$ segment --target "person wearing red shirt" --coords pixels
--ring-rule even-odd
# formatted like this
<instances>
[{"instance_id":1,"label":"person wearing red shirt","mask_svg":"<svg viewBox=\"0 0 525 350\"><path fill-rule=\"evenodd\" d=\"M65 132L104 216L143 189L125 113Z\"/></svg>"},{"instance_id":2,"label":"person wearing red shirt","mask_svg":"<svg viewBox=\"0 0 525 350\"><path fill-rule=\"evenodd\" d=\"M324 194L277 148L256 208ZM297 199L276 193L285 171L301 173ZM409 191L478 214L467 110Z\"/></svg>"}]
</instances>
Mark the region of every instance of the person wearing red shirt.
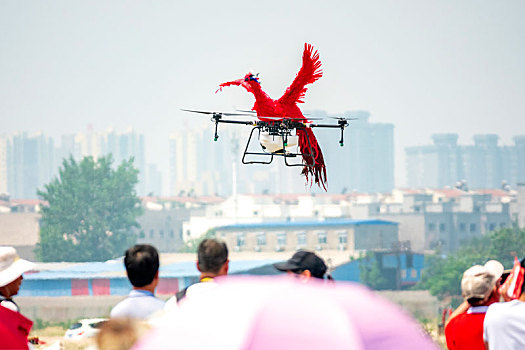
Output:
<instances>
[{"instance_id":1,"label":"person wearing red shirt","mask_svg":"<svg viewBox=\"0 0 525 350\"><path fill-rule=\"evenodd\" d=\"M464 272L461 284L462 295L465 300L454 312L451 316L445 328L445 333L448 349L453 350L460 350L464 349L473 350L485 350L483 338L483 323L488 306L493 303L498 301L500 296L498 291L500 279L504 269L502 264L494 260L490 260L484 266L478 265L473 266Z\"/></svg>"}]
</instances>

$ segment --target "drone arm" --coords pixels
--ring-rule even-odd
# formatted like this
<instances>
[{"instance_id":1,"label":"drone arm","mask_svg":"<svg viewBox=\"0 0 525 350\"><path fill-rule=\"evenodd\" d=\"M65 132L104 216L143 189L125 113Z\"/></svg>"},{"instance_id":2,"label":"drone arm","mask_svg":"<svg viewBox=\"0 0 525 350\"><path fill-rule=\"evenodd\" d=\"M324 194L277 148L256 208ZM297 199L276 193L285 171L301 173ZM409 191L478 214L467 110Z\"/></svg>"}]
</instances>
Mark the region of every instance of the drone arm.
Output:
<instances>
[{"instance_id":1,"label":"drone arm","mask_svg":"<svg viewBox=\"0 0 525 350\"><path fill-rule=\"evenodd\" d=\"M311 124L310 127L312 128L316 127L325 128L340 128L341 132L341 137L339 141L339 143L341 147L344 146L344 128L346 127L346 123L339 123L338 125L324 124Z\"/></svg>"},{"instance_id":2,"label":"drone arm","mask_svg":"<svg viewBox=\"0 0 525 350\"><path fill-rule=\"evenodd\" d=\"M218 134L218 124L221 123L237 124L248 125L255 125L254 122L250 121L244 121L228 120L224 120L220 119L220 117L216 116L218 117L213 117L212 120L215 124L215 128L214 141L217 141L219 137Z\"/></svg>"},{"instance_id":3,"label":"drone arm","mask_svg":"<svg viewBox=\"0 0 525 350\"><path fill-rule=\"evenodd\" d=\"M227 120L221 120L223 119L216 121L219 123L239 124L246 125L255 125L255 122L251 121L245 121Z\"/></svg>"},{"instance_id":4,"label":"drone arm","mask_svg":"<svg viewBox=\"0 0 525 350\"><path fill-rule=\"evenodd\" d=\"M310 124L309 127L314 128L314 127L323 128L341 128L341 126L340 125L326 124Z\"/></svg>"}]
</instances>

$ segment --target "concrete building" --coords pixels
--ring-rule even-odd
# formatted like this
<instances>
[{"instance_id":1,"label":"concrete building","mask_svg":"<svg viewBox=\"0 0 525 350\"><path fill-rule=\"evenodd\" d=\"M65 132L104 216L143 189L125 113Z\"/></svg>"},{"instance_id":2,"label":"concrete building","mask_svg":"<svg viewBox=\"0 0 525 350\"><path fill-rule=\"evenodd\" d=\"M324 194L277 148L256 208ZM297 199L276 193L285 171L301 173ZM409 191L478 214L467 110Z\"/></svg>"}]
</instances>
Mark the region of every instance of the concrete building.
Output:
<instances>
[{"instance_id":1,"label":"concrete building","mask_svg":"<svg viewBox=\"0 0 525 350\"><path fill-rule=\"evenodd\" d=\"M514 146L498 146L499 137L494 134L474 135L474 144L465 146L457 144L458 134L434 134L433 139L433 145L409 147L405 148L406 156L406 164L407 184L408 188L442 188L446 186L454 186L459 182L463 182L467 187L472 189L497 188L507 185L514 187L525 175L525 136L514 136Z\"/></svg>"},{"instance_id":2,"label":"concrete building","mask_svg":"<svg viewBox=\"0 0 525 350\"><path fill-rule=\"evenodd\" d=\"M37 190L50 181L52 177L56 172L56 166L53 140L40 133L33 135L29 135L26 133L15 133L7 138L6 166L7 174L7 191L12 198L37 198Z\"/></svg>"},{"instance_id":3,"label":"concrete building","mask_svg":"<svg viewBox=\"0 0 525 350\"><path fill-rule=\"evenodd\" d=\"M350 254L361 251L384 249L390 249L398 240L398 234L397 223L383 220L373 220L334 219L321 221L289 221L267 222L252 224L238 224L219 227L215 228L216 236L222 238L227 244L229 249L236 251L252 251L257 252L280 251L294 251L298 249L318 250L348 250Z\"/></svg>"},{"instance_id":4,"label":"concrete building","mask_svg":"<svg viewBox=\"0 0 525 350\"><path fill-rule=\"evenodd\" d=\"M419 193L415 191L408 191L403 194L403 201L395 203L382 203L380 207L380 213L374 216L387 220L399 222L400 241L410 241L414 251L419 251L438 248L444 251L456 250L465 240L482 236L497 229L512 226L512 218L510 202L514 195L502 190L464 191L457 189L442 189Z\"/></svg>"},{"instance_id":5,"label":"concrete building","mask_svg":"<svg viewBox=\"0 0 525 350\"><path fill-rule=\"evenodd\" d=\"M3 202L2 208L6 208L8 210L0 210L0 246L11 246L15 248L20 257L32 261L37 261L34 250L38 241L38 237L40 217L39 211L42 201L34 199L29 200L12 200L8 202Z\"/></svg>"},{"instance_id":6,"label":"concrete building","mask_svg":"<svg viewBox=\"0 0 525 350\"><path fill-rule=\"evenodd\" d=\"M327 166L328 178L328 190L332 193L343 193L352 191L363 192L390 192L394 187L394 141L393 124L379 123L369 123L370 114L365 111L350 111L342 114L358 120L352 120L344 132L345 145L341 148L338 141L340 136L338 130L332 129L318 129L314 130L321 144Z\"/></svg>"},{"instance_id":7,"label":"concrete building","mask_svg":"<svg viewBox=\"0 0 525 350\"><path fill-rule=\"evenodd\" d=\"M116 166L132 158L134 167L139 170L138 179L139 181L136 190L138 195L146 195L146 171L145 148L145 144L144 135L136 133L132 128L124 132L116 133L111 129L106 132L101 134L102 152L103 155L112 154Z\"/></svg>"},{"instance_id":8,"label":"concrete building","mask_svg":"<svg viewBox=\"0 0 525 350\"><path fill-rule=\"evenodd\" d=\"M455 184L459 180L463 179L464 174L461 159L461 153L457 144L458 134L436 134L432 136L434 145L430 146L411 147L405 148L406 156L406 170L408 187L413 188L422 188L426 187L433 188L442 188L446 186Z\"/></svg>"},{"instance_id":9,"label":"concrete building","mask_svg":"<svg viewBox=\"0 0 525 350\"><path fill-rule=\"evenodd\" d=\"M161 252L179 252L183 245L183 222L189 219L190 213L189 209L183 208L167 208L162 205L153 206L152 204L146 202L144 213L137 219L140 226L137 239L137 243L146 244L150 244L154 246Z\"/></svg>"}]
</instances>

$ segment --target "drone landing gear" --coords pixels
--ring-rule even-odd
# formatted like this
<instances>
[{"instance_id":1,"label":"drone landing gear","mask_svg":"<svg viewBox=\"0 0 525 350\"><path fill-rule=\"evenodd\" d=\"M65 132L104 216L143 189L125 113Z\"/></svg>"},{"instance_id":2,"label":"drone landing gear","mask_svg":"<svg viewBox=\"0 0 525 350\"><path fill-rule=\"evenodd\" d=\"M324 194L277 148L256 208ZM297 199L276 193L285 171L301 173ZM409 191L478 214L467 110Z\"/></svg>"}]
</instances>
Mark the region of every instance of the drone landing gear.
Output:
<instances>
[{"instance_id":1,"label":"drone landing gear","mask_svg":"<svg viewBox=\"0 0 525 350\"><path fill-rule=\"evenodd\" d=\"M252 141L252 137L255 130L259 131L258 138L260 141L262 128L261 126L255 126L251 131L246 146L242 159L243 164L271 164L275 156L280 156L284 158L285 165L291 167L303 166L311 167L315 167L315 159L309 136L306 133L306 138L308 142L308 148L311 153L301 153L291 152L287 150L288 144L288 135L284 134L278 135L273 135L276 137L280 137L282 141L281 148L272 152L264 151L265 147L261 144L264 152L257 152L249 151L249 148ZM312 160L312 164L305 164L301 161L300 163L290 163L287 159L297 157L301 155L301 159L308 157ZM247 156L258 156L256 157L262 156L266 157L267 161L251 160L247 160Z\"/></svg>"}]
</instances>

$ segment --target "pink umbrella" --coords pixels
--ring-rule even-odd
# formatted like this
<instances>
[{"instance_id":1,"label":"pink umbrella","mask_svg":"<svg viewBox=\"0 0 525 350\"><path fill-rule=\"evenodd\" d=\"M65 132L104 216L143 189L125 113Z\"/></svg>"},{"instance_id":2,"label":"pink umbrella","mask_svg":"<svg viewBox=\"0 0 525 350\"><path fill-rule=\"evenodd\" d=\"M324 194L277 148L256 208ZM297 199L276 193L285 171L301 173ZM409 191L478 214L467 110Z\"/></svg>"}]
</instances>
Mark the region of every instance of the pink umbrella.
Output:
<instances>
[{"instance_id":1,"label":"pink umbrella","mask_svg":"<svg viewBox=\"0 0 525 350\"><path fill-rule=\"evenodd\" d=\"M286 276L271 277L231 277L220 279L218 287L205 294L196 295L182 302L177 310L165 318L163 324L140 341L134 349L340 349L438 349L426 335L416 322L401 309L361 285L346 283L326 284L322 281L302 282Z\"/></svg>"}]
</instances>

